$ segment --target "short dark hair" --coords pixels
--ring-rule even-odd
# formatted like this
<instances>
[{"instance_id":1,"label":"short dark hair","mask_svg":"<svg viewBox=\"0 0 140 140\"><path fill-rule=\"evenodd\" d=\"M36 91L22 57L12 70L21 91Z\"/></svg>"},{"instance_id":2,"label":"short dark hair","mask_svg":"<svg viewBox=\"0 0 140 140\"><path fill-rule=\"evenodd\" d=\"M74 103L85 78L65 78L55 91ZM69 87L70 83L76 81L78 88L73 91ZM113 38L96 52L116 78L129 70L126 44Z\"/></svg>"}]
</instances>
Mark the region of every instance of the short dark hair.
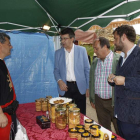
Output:
<instances>
[{"instance_id":1,"label":"short dark hair","mask_svg":"<svg viewBox=\"0 0 140 140\"><path fill-rule=\"evenodd\" d=\"M108 49L110 49L110 45L109 40L104 37L99 37L99 40L101 48L104 48L102 47L106 45Z\"/></svg>"},{"instance_id":2,"label":"short dark hair","mask_svg":"<svg viewBox=\"0 0 140 140\"><path fill-rule=\"evenodd\" d=\"M134 43L136 39L136 34L135 29L131 26L127 25L124 25L117 27L113 32L114 35L116 31L117 33L120 37L124 34L128 37L127 38L129 41Z\"/></svg>"},{"instance_id":3,"label":"short dark hair","mask_svg":"<svg viewBox=\"0 0 140 140\"><path fill-rule=\"evenodd\" d=\"M4 33L0 33L0 41L2 44L6 41L5 37L7 37L10 41L10 36Z\"/></svg>"},{"instance_id":4,"label":"short dark hair","mask_svg":"<svg viewBox=\"0 0 140 140\"><path fill-rule=\"evenodd\" d=\"M75 38L75 34L73 30L70 28L66 28L64 29L59 33L62 35L69 34L70 39L71 38Z\"/></svg>"}]
</instances>

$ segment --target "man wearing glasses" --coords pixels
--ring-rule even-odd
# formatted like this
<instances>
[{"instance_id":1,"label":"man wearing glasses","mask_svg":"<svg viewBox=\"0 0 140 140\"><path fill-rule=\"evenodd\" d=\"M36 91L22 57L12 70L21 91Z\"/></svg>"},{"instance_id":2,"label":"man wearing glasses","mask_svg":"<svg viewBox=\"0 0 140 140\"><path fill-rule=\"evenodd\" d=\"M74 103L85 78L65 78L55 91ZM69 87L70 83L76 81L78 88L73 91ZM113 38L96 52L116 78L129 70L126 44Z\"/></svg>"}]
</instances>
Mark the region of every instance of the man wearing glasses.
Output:
<instances>
[{"instance_id":1,"label":"man wearing glasses","mask_svg":"<svg viewBox=\"0 0 140 140\"><path fill-rule=\"evenodd\" d=\"M73 30L69 28L65 28L65 29L61 31L61 42L62 48L56 51L55 54L55 62L54 75L56 80L58 84L58 91L60 95L60 96L65 97L72 98L75 103L76 103L78 108L80 108L81 113L86 114L86 95L88 98L89 94L89 73L90 67L86 50L85 48L80 46L76 45L73 44L75 37L74 31Z\"/></svg>"}]
</instances>

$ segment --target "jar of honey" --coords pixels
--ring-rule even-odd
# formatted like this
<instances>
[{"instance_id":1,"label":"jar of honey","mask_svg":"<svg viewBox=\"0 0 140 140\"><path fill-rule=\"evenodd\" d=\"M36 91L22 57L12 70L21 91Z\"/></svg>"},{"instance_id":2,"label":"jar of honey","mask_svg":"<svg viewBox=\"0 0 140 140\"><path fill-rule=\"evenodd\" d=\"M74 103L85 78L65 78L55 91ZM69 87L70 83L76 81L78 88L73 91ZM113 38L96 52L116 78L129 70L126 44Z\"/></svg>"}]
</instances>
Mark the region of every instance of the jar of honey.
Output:
<instances>
[{"instance_id":1,"label":"jar of honey","mask_svg":"<svg viewBox=\"0 0 140 140\"><path fill-rule=\"evenodd\" d=\"M80 109L78 108L70 108L69 111L69 128L75 128L79 123L80 125Z\"/></svg>"},{"instance_id":2,"label":"jar of honey","mask_svg":"<svg viewBox=\"0 0 140 140\"><path fill-rule=\"evenodd\" d=\"M42 103L41 107L42 105L42 111L47 111L47 100L43 100Z\"/></svg>"},{"instance_id":3,"label":"jar of honey","mask_svg":"<svg viewBox=\"0 0 140 140\"><path fill-rule=\"evenodd\" d=\"M55 109L55 126L59 129L65 129L67 123L65 122L67 121L66 114L66 108L58 107Z\"/></svg>"},{"instance_id":4,"label":"jar of honey","mask_svg":"<svg viewBox=\"0 0 140 140\"><path fill-rule=\"evenodd\" d=\"M92 135L91 136L91 140L100 140L101 135L99 134L98 136Z\"/></svg>"},{"instance_id":5,"label":"jar of honey","mask_svg":"<svg viewBox=\"0 0 140 140\"><path fill-rule=\"evenodd\" d=\"M99 134L99 130L101 127L101 126L94 124L92 125L90 125L90 133L95 136L98 136Z\"/></svg>"},{"instance_id":6,"label":"jar of honey","mask_svg":"<svg viewBox=\"0 0 140 140\"><path fill-rule=\"evenodd\" d=\"M35 99L36 111L41 111L41 100L37 99L36 101Z\"/></svg>"},{"instance_id":7,"label":"jar of honey","mask_svg":"<svg viewBox=\"0 0 140 140\"><path fill-rule=\"evenodd\" d=\"M91 119L86 119L85 122L85 130L90 131L90 125L92 125L94 121Z\"/></svg>"},{"instance_id":8,"label":"jar of honey","mask_svg":"<svg viewBox=\"0 0 140 140\"><path fill-rule=\"evenodd\" d=\"M81 140L81 134L85 132L85 129L81 128L77 130L77 139L80 140Z\"/></svg>"},{"instance_id":9,"label":"jar of honey","mask_svg":"<svg viewBox=\"0 0 140 140\"><path fill-rule=\"evenodd\" d=\"M69 137L72 138L77 138L77 129L73 128L71 128L67 131L69 132Z\"/></svg>"},{"instance_id":10,"label":"jar of honey","mask_svg":"<svg viewBox=\"0 0 140 140\"><path fill-rule=\"evenodd\" d=\"M81 138L83 139L80 140L90 140L90 133L86 132L85 132L81 134Z\"/></svg>"}]
</instances>

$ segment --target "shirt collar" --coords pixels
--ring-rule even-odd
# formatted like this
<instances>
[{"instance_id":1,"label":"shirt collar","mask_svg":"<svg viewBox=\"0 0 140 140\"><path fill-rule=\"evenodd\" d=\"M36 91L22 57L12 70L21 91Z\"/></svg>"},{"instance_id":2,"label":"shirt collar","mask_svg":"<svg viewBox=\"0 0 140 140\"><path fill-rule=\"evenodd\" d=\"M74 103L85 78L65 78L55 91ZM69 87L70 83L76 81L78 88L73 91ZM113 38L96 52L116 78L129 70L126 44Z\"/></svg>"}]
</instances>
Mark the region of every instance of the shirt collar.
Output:
<instances>
[{"instance_id":1,"label":"shirt collar","mask_svg":"<svg viewBox=\"0 0 140 140\"><path fill-rule=\"evenodd\" d=\"M70 52L74 51L74 43L72 47L72 48ZM65 52L70 53L65 49L64 47Z\"/></svg>"},{"instance_id":2,"label":"shirt collar","mask_svg":"<svg viewBox=\"0 0 140 140\"><path fill-rule=\"evenodd\" d=\"M136 44L134 44L134 45L127 53L127 57L126 58L130 55L136 46ZM125 53L123 52L122 51L120 55L124 58L125 57Z\"/></svg>"}]
</instances>

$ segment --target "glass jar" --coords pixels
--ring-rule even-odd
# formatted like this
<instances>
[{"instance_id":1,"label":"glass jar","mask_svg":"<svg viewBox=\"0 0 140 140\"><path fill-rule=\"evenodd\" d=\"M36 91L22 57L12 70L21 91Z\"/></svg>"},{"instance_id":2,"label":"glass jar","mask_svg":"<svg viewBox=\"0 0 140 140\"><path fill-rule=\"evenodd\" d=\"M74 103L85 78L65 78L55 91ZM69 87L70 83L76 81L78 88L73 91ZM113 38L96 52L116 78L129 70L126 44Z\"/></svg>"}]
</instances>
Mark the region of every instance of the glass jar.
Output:
<instances>
[{"instance_id":1,"label":"glass jar","mask_svg":"<svg viewBox=\"0 0 140 140\"><path fill-rule=\"evenodd\" d=\"M47 111L51 112L50 111L50 108L51 106L49 102L49 100L53 97L51 96L46 96L47 104Z\"/></svg>"},{"instance_id":2,"label":"glass jar","mask_svg":"<svg viewBox=\"0 0 140 140\"><path fill-rule=\"evenodd\" d=\"M82 133L81 136L82 140L90 140L90 133L86 132Z\"/></svg>"},{"instance_id":3,"label":"glass jar","mask_svg":"<svg viewBox=\"0 0 140 140\"><path fill-rule=\"evenodd\" d=\"M77 130L75 128L71 128L67 131L69 132L69 137L72 138L77 138Z\"/></svg>"},{"instance_id":4,"label":"glass jar","mask_svg":"<svg viewBox=\"0 0 140 140\"><path fill-rule=\"evenodd\" d=\"M67 121L67 125L69 122L69 118L68 120L69 113L69 109L77 107L77 105L73 103L70 103L66 105L66 111Z\"/></svg>"},{"instance_id":5,"label":"glass jar","mask_svg":"<svg viewBox=\"0 0 140 140\"><path fill-rule=\"evenodd\" d=\"M103 140L109 140L109 135L106 133L104 133Z\"/></svg>"},{"instance_id":6,"label":"glass jar","mask_svg":"<svg viewBox=\"0 0 140 140\"><path fill-rule=\"evenodd\" d=\"M90 131L90 125L92 125L94 121L91 119L86 119L85 122L85 130Z\"/></svg>"},{"instance_id":7,"label":"glass jar","mask_svg":"<svg viewBox=\"0 0 140 140\"><path fill-rule=\"evenodd\" d=\"M50 112L49 115L50 113L51 122L54 123L55 123L55 111L56 107L59 107L59 104L51 104Z\"/></svg>"},{"instance_id":8,"label":"glass jar","mask_svg":"<svg viewBox=\"0 0 140 140\"><path fill-rule=\"evenodd\" d=\"M100 140L101 135L100 134L97 136L91 135L91 140Z\"/></svg>"},{"instance_id":9,"label":"glass jar","mask_svg":"<svg viewBox=\"0 0 140 140\"><path fill-rule=\"evenodd\" d=\"M80 125L78 125L74 128L78 129L76 130L80 129L84 129L84 125L78 124Z\"/></svg>"},{"instance_id":10,"label":"glass jar","mask_svg":"<svg viewBox=\"0 0 140 140\"><path fill-rule=\"evenodd\" d=\"M90 133L95 136L98 136L99 134L99 130L101 127L101 126L94 124L92 125L90 125Z\"/></svg>"},{"instance_id":11,"label":"glass jar","mask_svg":"<svg viewBox=\"0 0 140 140\"><path fill-rule=\"evenodd\" d=\"M66 120L67 122L66 115L66 108L62 108L58 107L55 109L55 126L59 129L65 129L66 125Z\"/></svg>"},{"instance_id":12,"label":"glass jar","mask_svg":"<svg viewBox=\"0 0 140 140\"><path fill-rule=\"evenodd\" d=\"M69 111L69 128L75 128L76 126L76 125L80 124L80 109L78 108L70 108Z\"/></svg>"},{"instance_id":13,"label":"glass jar","mask_svg":"<svg viewBox=\"0 0 140 140\"><path fill-rule=\"evenodd\" d=\"M43 100L45 101L42 101L42 111L47 111L47 100Z\"/></svg>"},{"instance_id":14,"label":"glass jar","mask_svg":"<svg viewBox=\"0 0 140 140\"><path fill-rule=\"evenodd\" d=\"M81 134L85 132L85 129L81 128L82 129L78 129L77 132L77 139L80 140L81 140Z\"/></svg>"},{"instance_id":15,"label":"glass jar","mask_svg":"<svg viewBox=\"0 0 140 140\"><path fill-rule=\"evenodd\" d=\"M116 140L118 138L114 135L112 135L111 138L111 140Z\"/></svg>"},{"instance_id":16,"label":"glass jar","mask_svg":"<svg viewBox=\"0 0 140 140\"><path fill-rule=\"evenodd\" d=\"M37 99L36 101L35 99L36 111L41 111L41 100Z\"/></svg>"}]
</instances>

